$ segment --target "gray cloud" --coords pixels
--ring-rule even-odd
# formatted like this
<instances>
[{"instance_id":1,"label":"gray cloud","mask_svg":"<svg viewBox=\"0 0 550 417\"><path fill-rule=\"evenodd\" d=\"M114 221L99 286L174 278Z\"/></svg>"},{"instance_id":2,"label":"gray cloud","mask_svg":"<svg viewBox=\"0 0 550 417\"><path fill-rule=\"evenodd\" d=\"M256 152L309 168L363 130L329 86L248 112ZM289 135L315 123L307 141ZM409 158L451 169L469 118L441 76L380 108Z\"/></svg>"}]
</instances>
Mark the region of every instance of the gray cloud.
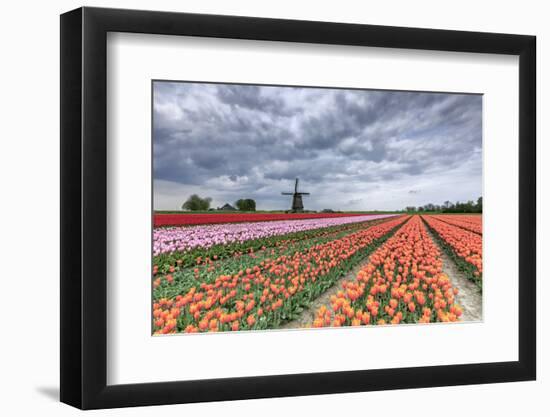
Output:
<instances>
[{"instance_id":1,"label":"gray cloud","mask_svg":"<svg viewBox=\"0 0 550 417\"><path fill-rule=\"evenodd\" d=\"M154 204L156 209L173 209L179 207L188 194L195 192L213 197L215 206L241 198L255 198L259 209L284 209L291 203L279 193L291 190L293 178L300 177L301 185L312 194L303 198L307 209L400 209L407 205L474 199L481 195L482 97L477 95L233 85L197 83L154 82L153 131L154 151Z\"/></svg>"}]
</instances>

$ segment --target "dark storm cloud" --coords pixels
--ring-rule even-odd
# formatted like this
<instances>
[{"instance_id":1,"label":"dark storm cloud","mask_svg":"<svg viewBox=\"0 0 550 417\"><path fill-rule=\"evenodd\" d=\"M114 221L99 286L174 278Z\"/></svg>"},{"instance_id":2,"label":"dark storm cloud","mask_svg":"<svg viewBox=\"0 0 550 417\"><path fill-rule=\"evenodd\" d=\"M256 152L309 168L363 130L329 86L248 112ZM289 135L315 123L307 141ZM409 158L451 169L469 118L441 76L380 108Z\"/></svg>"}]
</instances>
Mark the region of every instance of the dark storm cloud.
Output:
<instances>
[{"instance_id":1,"label":"dark storm cloud","mask_svg":"<svg viewBox=\"0 0 550 417\"><path fill-rule=\"evenodd\" d=\"M245 88L239 85L220 85L217 89L217 94L221 102L229 105L243 108L255 111L265 112L277 116L290 116L294 114L286 109L284 101L279 96L270 96L262 95L261 87L257 86L248 86Z\"/></svg>"},{"instance_id":2,"label":"dark storm cloud","mask_svg":"<svg viewBox=\"0 0 550 417\"><path fill-rule=\"evenodd\" d=\"M421 184L425 195L449 182L462 181L463 189L448 197L474 199L481 191L481 96L448 94L231 85L189 83L155 82L153 127L155 184L163 183L163 195L155 193L155 207L166 209L169 184L180 193L187 188L213 194L214 199L232 201L241 197L254 197L261 208L280 208L288 203L280 198L280 191L289 191L296 177L313 192L308 201L310 208L320 209L329 204L353 205L357 208L374 202L367 196L387 194L386 208L397 208L420 197L417 191ZM400 200L390 202L390 195L404 195ZM333 201L340 192L342 200Z\"/></svg>"}]
</instances>

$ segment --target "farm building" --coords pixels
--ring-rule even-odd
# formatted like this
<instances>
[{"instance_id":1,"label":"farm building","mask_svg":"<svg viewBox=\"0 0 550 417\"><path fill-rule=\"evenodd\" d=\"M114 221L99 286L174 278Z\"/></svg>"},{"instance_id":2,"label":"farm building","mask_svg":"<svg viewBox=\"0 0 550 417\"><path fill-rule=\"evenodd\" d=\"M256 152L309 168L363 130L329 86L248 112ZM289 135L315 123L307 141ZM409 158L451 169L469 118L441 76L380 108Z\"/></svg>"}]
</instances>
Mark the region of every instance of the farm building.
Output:
<instances>
[{"instance_id":1,"label":"farm building","mask_svg":"<svg viewBox=\"0 0 550 417\"><path fill-rule=\"evenodd\" d=\"M237 209L228 203L226 203L226 204L219 208L218 209L218 210L229 211L236 211Z\"/></svg>"}]
</instances>

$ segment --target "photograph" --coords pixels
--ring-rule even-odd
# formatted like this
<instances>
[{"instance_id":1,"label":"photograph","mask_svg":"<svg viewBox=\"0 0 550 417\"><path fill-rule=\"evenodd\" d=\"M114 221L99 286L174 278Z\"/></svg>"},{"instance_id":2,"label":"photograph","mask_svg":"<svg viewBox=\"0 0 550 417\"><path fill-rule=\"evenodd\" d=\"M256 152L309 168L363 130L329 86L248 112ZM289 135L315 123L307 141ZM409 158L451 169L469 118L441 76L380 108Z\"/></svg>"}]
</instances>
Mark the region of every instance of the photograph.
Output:
<instances>
[{"instance_id":1,"label":"photograph","mask_svg":"<svg viewBox=\"0 0 550 417\"><path fill-rule=\"evenodd\" d=\"M482 94L223 83L177 80L152 80L152 307L152 333L156 335L221 332L280 330L482 321L483 277L483 181Z\"/></svg>"}]
</instances>

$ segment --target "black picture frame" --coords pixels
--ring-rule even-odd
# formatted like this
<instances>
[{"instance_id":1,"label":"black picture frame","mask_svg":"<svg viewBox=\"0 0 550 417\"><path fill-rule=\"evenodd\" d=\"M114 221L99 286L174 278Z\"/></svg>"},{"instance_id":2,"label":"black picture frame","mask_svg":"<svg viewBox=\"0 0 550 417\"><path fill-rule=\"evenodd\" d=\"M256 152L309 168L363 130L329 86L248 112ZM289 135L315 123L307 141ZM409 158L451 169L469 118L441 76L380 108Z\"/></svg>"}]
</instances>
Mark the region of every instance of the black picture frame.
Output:
<instances>
[{"instance_id":1,"label":"black picture frame","mask_svg":"<svg viewBox=\"0 0 550 417\"><path fill-rule=\"evenodd\" d=\"M82 409L90 409L320 394L535 380L536 376L536 60L536 38L532 36L335 23L226 16L95 8L84 7L61 15L61 307L61 401ZM519 56L519 327L519 361L507 362L265 376L107 386L107 276L107 182L106 41L108 32L121 32L277 41L514 55Z\"/></svg>"}]
</instances>

